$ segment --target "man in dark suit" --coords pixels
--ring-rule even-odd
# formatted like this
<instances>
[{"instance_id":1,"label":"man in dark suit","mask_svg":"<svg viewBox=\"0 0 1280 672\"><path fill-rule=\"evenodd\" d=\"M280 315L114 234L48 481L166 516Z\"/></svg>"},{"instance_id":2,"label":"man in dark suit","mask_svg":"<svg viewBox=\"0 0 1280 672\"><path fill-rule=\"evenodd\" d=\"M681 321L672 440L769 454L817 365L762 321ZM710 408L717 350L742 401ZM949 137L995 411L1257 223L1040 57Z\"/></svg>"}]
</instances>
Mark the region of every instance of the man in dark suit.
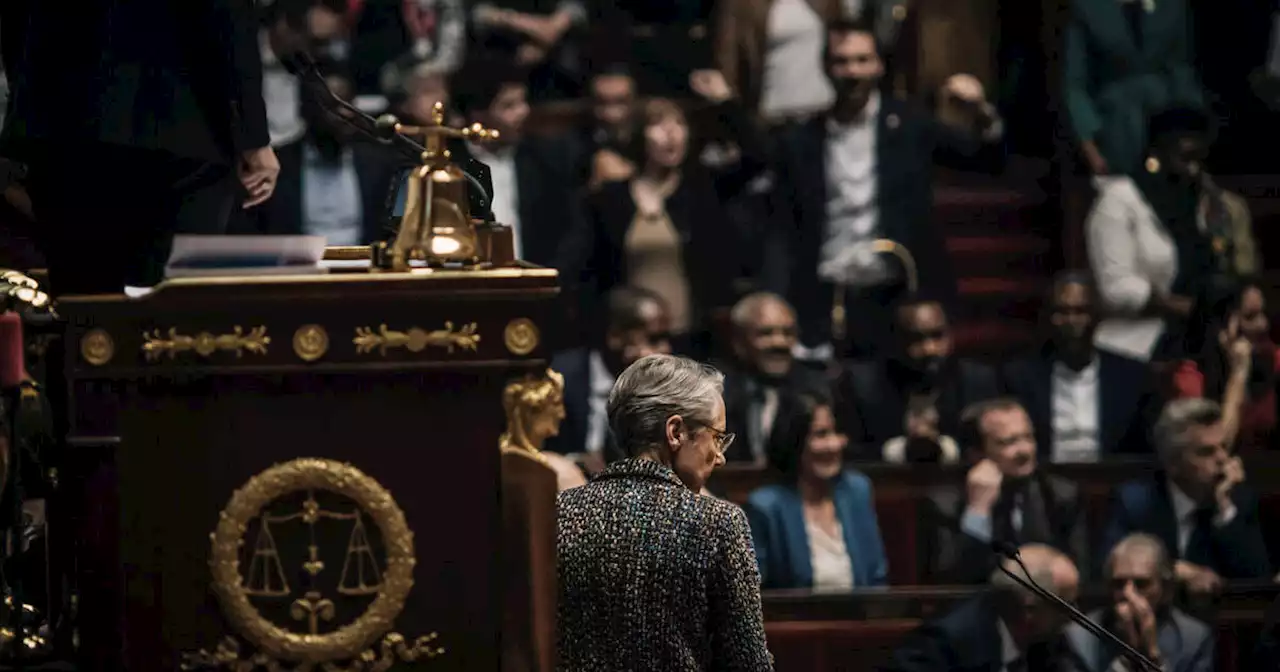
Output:
<instances>
[{"instance_id":1,"label":"man in dark suit","mask_svg":"<svg viewBox=\"0 0 1280 672\"><path fill-rule=\"evenodd\" d=\"M325 236L329 245L340 246L365 245L388 237L389 198L397 165L408 162L380 144L363 141L352 128L321 105L313 94L302 99L301 111L307 129L304 137L277 148L281 169L275 196L265 204L244 211L244 221L236 223L251 232L280 235L312 234ZM326 83L334 95L348 100L353 92L352 80L336 65L325 65Z\"/></svg>"},{"instance_id":2,"label":"man in dark suit","mask_svg":"<svg viewBox=\"0 0 1280 672\"><path fill-rule=\"evenodd\" d=\"M1005 398L982 402L964 412L966 429L962 438L965 448L979 458L968 472L963 486L940 486L929 492L923 507L924 521L920 528L920 556L926 570L923 575L938 583L970 584L981 582L996 565L991 542L1014 544L1040 543L1050 545L1071 556L1077 564L1087 563L1085 522L1077 485L1039 470L1034 435L1027 413L1015 400Z\"/></svg>"},{"instance_id":3,"label":"man in dark suit","mask_svg":"<svg viewBox=\"0 0 1280 672\"><path fill-rule=\"evenodd\" d=\"M941 302L928 298L916 297L901 300L892 316L891 328L892 342L887 347L888 353L871 360L847 362L836 384L837 416L841 429L849 435L852 455L859 459L877 461L885 457L884 444L897 437L930 438L912 436L907 420L908 409L931 406L937 413L935 441L941 436L955 436L959 428L961 411L970 404L999 395L998 376L993 369L983 364L956 357L952 353L953 342L946 314Z\"/></svg>"},{"instance_id":4,"label":"man in dark suit","mask_svg":"<svg viewBox=\"0 0 1280 672\"><path fill-rule=\"evenodd\" d=\"M1104 533L1102 551L1107 553L1118 541L1133 532L1145 532L1160 538L1176 559L1175 574L1190 592L1201 594L1214 593L1225 579L1269 579L1273 572L1259 520L1258 497L1246 484L1243 463L1229 452L1222 423L1222 409L1216 402L1198 398L1173 400L1165 408L1153 431L1154 443L1163 469L1119 487Z\"/></svg>"},{"instance_id":5,"label":"man in dark suit","mask_svg":"<svg viewBox=\"0 0 1280 672\"><path fill-rule=\"evenodd\" d=\"M768 293L753 293L741 299L731 310L733 364L722 369L726 373L724 397L729 425L740 437L726 452L726 461L765 464L767 446L782 398L806 391L820 391L826 397L829 386L821 373L796 363L792 352L798 336L795 314L790 305L779 295Z\"/></svg>"},{"instance_id":6,"label":"man in dark suit","mask_svg":"<svg viewBox=\"0 0 1280 672\"><path fill-rule=\"evenodd\" d=\"M488 166L493 185L492 211L496 222L512 227L517 258L544 266L552 266L557 259L560 246L573 221L581 216L579 185L581 153L573 136L535 137L525 132L525 124L530 112L524 73L509 65L494 61L470 62L454 79L453 90L457 107L469 123L478 122L501 133L497 141L465 145L465 153Z\"/></svg>"},{"instance_id":7,"label":"man in dark suit","mask_svg":"<svg viewBox=\"0 0 1280 672\"><path fill-rule=\"evenodd\" d=\"M54 290L60 293L120 292L126 285L148 286L160 281L175 231L222 232L235 201L234 170L253 204L264 202L273 192L279 166L269 144L255 16L249 0L214 0L176 3L165 0L109 0L77 4L71 16L63 3L11 0L0 5L0 42L13 96L3 136L3 152L30 164L28 185Z\"/></svg>"},{"instance_id":8,"label":"man in dark suit","mask_svg":"<svg viewBox=\"0 0 1280 672\"><path fill-rule=\"evenodd\" d=\"M943 104L957 108L956 117L972 120L972 129L958 129L941 123L894 98L880 95L877 87L884 70L872 23L856 21L835 23L829 29L825 55L826 73L837 94L831 111L802 124L781 130L778 141L775 217L787 234L771 253L788 257L791 271L784 293L797 310L804 345L812 350L830 342L832 334L831 318L835 285L847 285L846 305L851 352L860 356L875 350L884 340L890 302L910 274L918 271L920 288L945 300L955 292L942 235L933 222L932 173L934 162L969 167L997 168L1001 162L1001 122L975 79L965 76L951 79L944 89ZM910 249L915 269L896 268L869 248L870 242L888 238Z\"/></svg>"},{"instance_id":9,"label":"man in dark suit","mask_svg":"<svg viewBox=\"0 0 1280 672\"><path fill-rule=\"evenodd\" d=\"M564 377L564 393L565 417L558 436L548 439L546 450L579 458L590 473L623 456L607 431L606 402L617 376L639 358L652 354L670 354L672 350L668 308L660 296L640 288L620 287L607 295L607 322L599 348L582 347L562 352L553 357L551 367Z\"/></svg>"},{"instance_id":10,"label":"man in dark suit","mask_svg":"<svg viewBox=\"0 0 1280 672\"><path fill-rule=\"evenodd\" d=\"M891 663L884 669L888 672L1036 672L1053 669L1068 655L1060 632L1064 621L1059 610L1023 588L998 569L988 577L994 590L964 602L942 617L921 627L895 652ZM1080 577L1070 560L1052 548L1029 544L1019 550L1032 580L1069 601L1076 599ZM1006 559L1005 567L1025 580L1020 566Z\"/></svg>"},{"instance_id":11,"label":"man in dark suit","mask_svg":"<svg viewBox=\"0 0 1280 672\"><path fill-rule=\"evenodd\" d=\"M1119 453L1145 452L1148 411L1154 404L1150 372L1144 363L1094 348L1093 341L1098 309L1095 286L1089 275L1074 270L1059 275L1052 284L1044 314L1052 339L1036 354L1007 362L1001 372L1006 392L1018 398L1030 414L1042 460L1053 463L1093 461Z\"/></svg>"}]
</instances>

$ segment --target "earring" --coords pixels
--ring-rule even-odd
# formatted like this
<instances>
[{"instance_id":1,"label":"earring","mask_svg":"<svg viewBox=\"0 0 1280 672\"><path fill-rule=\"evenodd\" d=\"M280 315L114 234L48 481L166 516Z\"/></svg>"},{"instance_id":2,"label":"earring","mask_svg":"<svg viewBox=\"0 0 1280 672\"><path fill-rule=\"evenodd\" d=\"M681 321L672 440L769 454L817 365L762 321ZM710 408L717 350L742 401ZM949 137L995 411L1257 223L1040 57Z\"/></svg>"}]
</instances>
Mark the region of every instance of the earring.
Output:
<instances>
[{"instance_id":1,"label":"earring","mask_svg":"<svg viewBox=\"0 0 1280 672\"><path fill-rule=\"evenodd\" d=\"M1159 172L1161 167L1159 160L1152 155L1145 160L1145 167L1148 172L1154 174Z\"/></svg>"}]
</instances>

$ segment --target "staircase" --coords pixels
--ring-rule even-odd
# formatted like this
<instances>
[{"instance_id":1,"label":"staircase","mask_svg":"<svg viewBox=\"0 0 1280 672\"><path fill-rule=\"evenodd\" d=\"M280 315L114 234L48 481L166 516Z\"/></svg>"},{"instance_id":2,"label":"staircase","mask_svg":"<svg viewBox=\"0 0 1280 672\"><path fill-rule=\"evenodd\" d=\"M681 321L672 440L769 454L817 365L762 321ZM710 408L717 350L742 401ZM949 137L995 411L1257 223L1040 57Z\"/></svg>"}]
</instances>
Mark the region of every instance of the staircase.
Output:
<instances>
[{"instance_id":1,"label":"staircase","mask_svg":"<svg viewBox=\"0 0 1280 672\"><path fill-rule=\"evenodd\" d=\"M972 357L994 360L1035 344L1040 301L1054 273L1062 267L1057 216L1043 185L1050 180L1047 161L1011 156L1006 172L998 177L947 172L939 174L935 184L935 222L945 231L947 249L957 278L959 300L951 315L957 353Z\"/></svg>"}]
</instances>

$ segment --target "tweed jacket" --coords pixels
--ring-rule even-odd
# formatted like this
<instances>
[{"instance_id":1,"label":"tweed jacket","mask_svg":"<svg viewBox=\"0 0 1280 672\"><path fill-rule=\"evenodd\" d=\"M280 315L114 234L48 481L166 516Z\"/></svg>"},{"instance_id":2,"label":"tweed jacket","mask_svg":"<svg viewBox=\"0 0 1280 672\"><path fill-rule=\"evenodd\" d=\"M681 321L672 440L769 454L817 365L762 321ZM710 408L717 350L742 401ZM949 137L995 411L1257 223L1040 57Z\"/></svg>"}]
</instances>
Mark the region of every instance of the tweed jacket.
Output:
<instances>
[{"instance_id":1,"label":"tweed jacket","mask_svg":"<svg viewBox=\"0 0 1280 672\"><path fill-rule=\"evenodd\" d=\"M627 459L614 463L588 484L558 493L558 636L559 670L567 672L646 670L666 672L691 671L769 671L774 668L766 646L760 595L760 577L745 514L735 505L690 491L668 467L649 460Z\"/></svg>"}]
</instances>

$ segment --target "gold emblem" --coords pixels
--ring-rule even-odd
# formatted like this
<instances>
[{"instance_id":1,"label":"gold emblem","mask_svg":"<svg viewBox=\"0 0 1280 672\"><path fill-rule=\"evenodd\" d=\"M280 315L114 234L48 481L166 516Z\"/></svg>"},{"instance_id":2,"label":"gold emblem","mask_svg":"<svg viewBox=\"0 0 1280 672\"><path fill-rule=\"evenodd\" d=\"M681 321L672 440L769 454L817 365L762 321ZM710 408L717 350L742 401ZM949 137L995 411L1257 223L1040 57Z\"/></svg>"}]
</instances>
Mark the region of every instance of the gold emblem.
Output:
<instances>
[{"instance_id":1,"label":"gold emblem","mask_svg":"<svg viewBox=\"0 0 1280 672\"><path fill-rule=\"evenodd\" d=\"M208 357L218 351L234 352L238 358L246 352L265 355L271 340L266 334L266 326L257 326L246 333L238 324L230 334L217 335L207 332L201 332L193 336L179 334L176 328L170 328L167 333L157 329L143 334L144 342L142 349L148 361L154 361L167 354L173 360L178 353L192 351L202 357Z\"/></svg>"},{"instance_id":2,"label":"gold emblem","mask_svg":"<svg viewBox=\"0 0 1280 672\"><path fill-rule=\"evenodd\" d=\"M476 351L481 337L477 332L477 324L473 322L455 330L454 323L447 320L443 329L427 331L418 327L412 327L405 332L389 330L386 324L381 324L376 332L371 327L358 327L353 341L359 354L371 353L376 348L384 357L389 349L403 347L416 354L429 347L443 347L451 355L455 349Z\"/></svg>"},{"instance_id":3,"label":"gold emblem","mask_svg":"<svg viewBox=\"0 0 1280 672\"><path fill-rule=\"evenodd\" d=\"M508 323L504 331L504 344L512 354L519 356L527 355L535 349L539 343L539 331L535 324L527 318L518 318Z\"/></svg>"},{"instance_id":4,"label":"gold emblem","mask_svg":"<svg viewBox=\"0 0 1280 672\"><path fill-rule=\"evenodd\" d=\"M398 504L379 483L351 465L319 458L302 458L274 466L257 475L232 494L211 536L212 586L229 624L258 651L242 657L238 641L228 636L213 650L184 655L182 669L266 669L382 671L393 665L441 655L445 650L434 646L435 632L410 641L391 630L412 589L415 559L413 535ZM300 595L293 592L289 578L297 574L286 570L272 530L279 532L287 525L306 525L305 538L312 540L299 567L313 579L327 570L323 554L315 542L318 525L342 524L350 530L345 556L338 578L335 598L373 597L364 612L351 622L322 633L323 626L336 618L339 606L312 581ZM250 599L288 599L287 617L298 623L302 631L287 628L265 617ZM320 491L349 500L355 506L349 510L323 508L315 495ZM271 504L305 492L305 499L288 511L271 511ZM381 567L365 526L366 519L376 525L381 541ZM244 543L250 528L257 530L252 547ZM241 563L241 550L247 547L251 555L248 563ZM241 564L247 565L247 574L241 574Z\"/></svg>"},{"instance_id":5,"label":"gold emblem","mask_svg":"<svg viewBox=\"0 0 1280 672\"><path fill-rule=\"evenodd\" d=\"M315 361L326 355L329 345L329 339L326 331L321 325L309 324L298 328L293 337L293 348L298 357L304 361L309 362Z\"/></svg>"},{"instance_id":6,"label":"gold emblem","mask_svg":"<svg viewBox=\"0 0 1280 672\"><path fill-rule=\"evenodd\" d=\"M114 342L110 334L100 328L95 328L88 331L81 339L80 348L82 358L92 366L102 366L109 362L114 356Z\"/></svg>"}]
</instances>

